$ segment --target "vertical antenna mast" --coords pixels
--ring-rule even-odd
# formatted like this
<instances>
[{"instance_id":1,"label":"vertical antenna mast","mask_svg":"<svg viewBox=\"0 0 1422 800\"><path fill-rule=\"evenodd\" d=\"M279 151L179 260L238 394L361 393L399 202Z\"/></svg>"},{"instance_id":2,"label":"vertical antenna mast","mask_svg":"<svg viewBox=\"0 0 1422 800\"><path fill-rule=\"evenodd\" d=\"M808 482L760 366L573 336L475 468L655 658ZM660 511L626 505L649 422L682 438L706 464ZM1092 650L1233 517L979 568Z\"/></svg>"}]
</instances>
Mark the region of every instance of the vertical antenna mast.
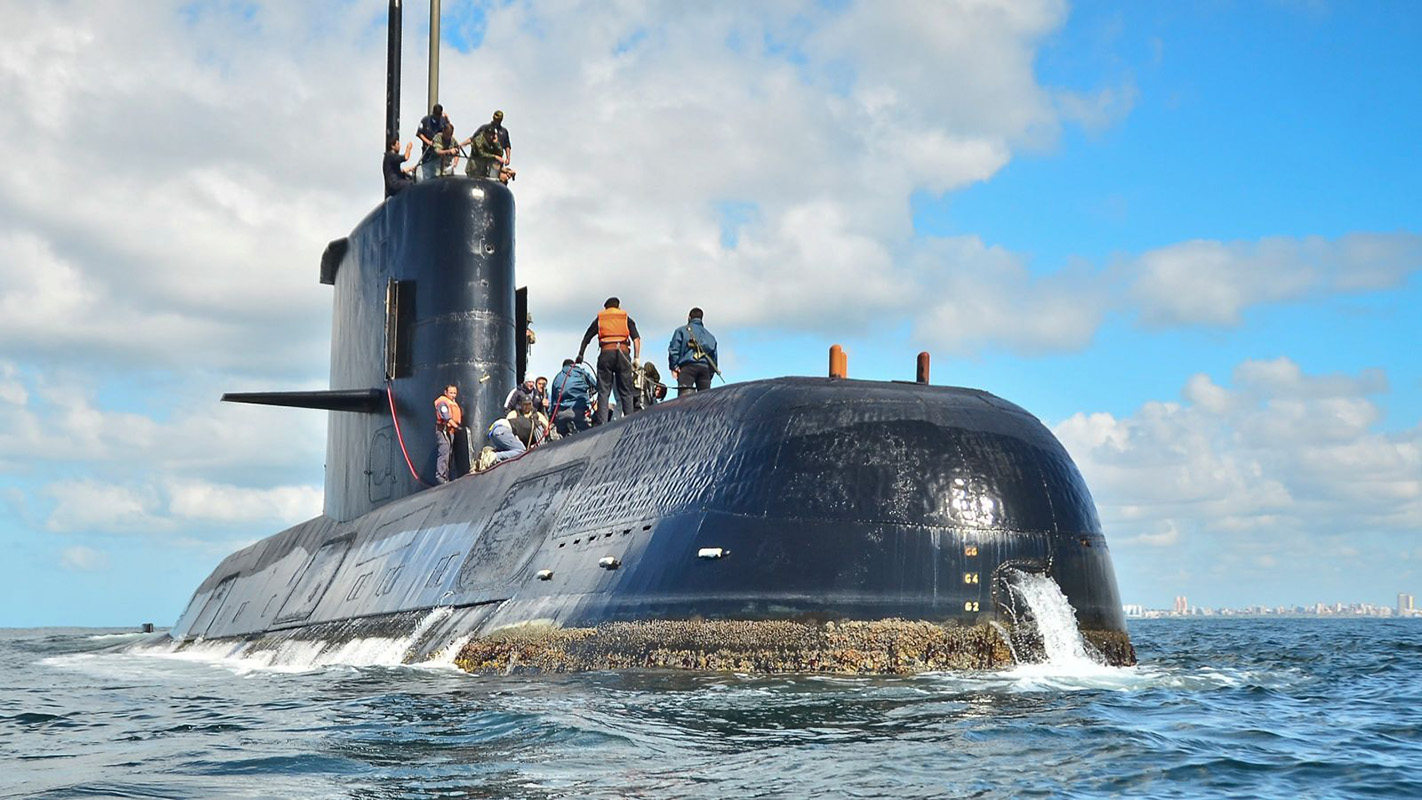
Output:
<instances>
[{"instance_id":1,"label":"vertical antenna mast","mask_svg":"<svg viewBox=\"0 0 1422 800\"><path fill-rule=\"evenodd\" d=\"M438 101L440 25L440 0L431 0L430 5L429 77L427 114Z\"/></svg>"},{"instance_id":2,"label":"vertical antenna mast","mask_svg":"<svg viewBox=\"0 0 1422 800\"><path fill-rule=\"evenodd\" d=\"M390 140L398 138L402 36L402 13L401 0L390 0L389 10L387 57L387 83L386 140L382 144L382 152L388 150Z\"/></svg>"}]
</instances>

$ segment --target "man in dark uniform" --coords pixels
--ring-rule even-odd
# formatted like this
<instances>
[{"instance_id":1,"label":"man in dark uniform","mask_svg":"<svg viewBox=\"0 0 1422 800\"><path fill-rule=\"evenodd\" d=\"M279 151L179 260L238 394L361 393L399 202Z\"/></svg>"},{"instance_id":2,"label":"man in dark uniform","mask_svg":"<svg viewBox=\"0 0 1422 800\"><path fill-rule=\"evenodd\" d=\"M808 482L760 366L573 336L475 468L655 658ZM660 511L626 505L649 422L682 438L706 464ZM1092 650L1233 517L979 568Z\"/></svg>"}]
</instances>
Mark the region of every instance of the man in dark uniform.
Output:
<instances>
[{"instance_id":1,"label":"man in dark uniform","mask_svg":"<svg viewBox=\"0 0 1422 800\"><path fill-rule=\"evenodd\" d=\"M594 336L598 338L601 350L597 363L597 400L595 424L607 422L610 415L608 400L615 381L619 415L624 415L633 409L633 370L640 367L640 337L634 320L620 308L620 300L614 296L606 300L603 309L587 330L580 347L576 361L581 364L586 347ZM629 342L632 353L629 360Z\"/></svg>"},{"instance_id":2,"label":"man in dark uniform","mask_svg":"<svg viewBox=\"0 0 1422 800\"><path fill-rule=\"evenodd\" d=\"M398 138L392 138L388 150L383 159L383 172L386 198L392 197L413 183L413 179L410 173L414 168L405 169L402 164L410 158L413 142L407 143L404 153L400 154Z\"/></svg>"},{"instance_id":3,"label":"man in dark uniform","mask_svg":"<svg viewBox=\"0 0 1422 800\"><path fill-rule=\"evenodd\" d=\"M417 136L424 146L419 164L420 170L419 174L420 180L428 180L433 178L437 175L441 161L434 140L436 136L443 132L448 121L441 104L435 104L432 109L432 113L421 119L417 132Z\"/></svg>"},{"instance_id":4,"label":"man in dark uniform","mask_svg":"<svg viewBox=\"0 0 1422 800\"><path fill-rule=\"evenodd\" d=\"M695 307L689 311L687 324L677 329L669 343L669 365L677 381L678 397L689 391L694 392L709 389L713 374L719 373L717 358L717 343L715 337L703 327L703 310Z\"/></svg>"}]
</instances>

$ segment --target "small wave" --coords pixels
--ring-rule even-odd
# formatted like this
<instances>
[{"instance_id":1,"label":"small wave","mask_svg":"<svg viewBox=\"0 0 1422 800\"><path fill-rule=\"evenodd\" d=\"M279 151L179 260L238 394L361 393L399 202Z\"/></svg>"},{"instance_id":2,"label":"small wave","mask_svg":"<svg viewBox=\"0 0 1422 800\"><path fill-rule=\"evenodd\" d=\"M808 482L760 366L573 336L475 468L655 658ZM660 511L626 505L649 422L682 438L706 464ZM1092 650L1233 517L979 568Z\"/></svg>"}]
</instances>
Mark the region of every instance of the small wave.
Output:
<instances>
[{"instance_id":1,"label":"small wave","mask_svg":"<svg viewBox=\"0 0 1422 800\"><path fill-rule=\"evenodd\" d=\"M125 631L127 632L104 633L92 634L84 638L90 641L109 643L120 643L128 641L137 641L153 635L153 634L136 631Z\"/></svg>"},{"instance_id":2,"label":"small wave","mask_svg":"<svg viewBox=\"0 0 1422 800\"><path fill-rule=\"evenodd\" d=\"M429 660L408 665L418 669L438 671L450 671L464 674L464 670L455 665L455 660L465 645L471 640L473 635L469 634L458 638L433 654Z\"/></svg>"},{"instance_id":3,"label":"small wave","mask_svg":"<svg viewBox=\"0 0 1422 800\"><path fill-rule=\"evenodd\" d=\"M134 655L207 664L220 667L239 675L257 672L300 673L322 671L334 668L423 666L453 668L453 661L462 642L452 643L441 650L437 658L417 665L406 664L406 659L412 645L421 640L433 626L445 620L452 611L447 608L435 608L424 616L409 633L398 637L368 637L341 641L288 639L275 642L218 640L201 640L187 643L165 640L160 643L132 647L128 652Z\"/></svg>"},{"instance_id":4,"label":"small wave","mask_svg":"<svg viewBox=\"0 0 1422 800\"><path fill-rule=\"evenodd\" d=\"M1002 671L963 673L927 673L917 678L933 690L961 693L1023 694L1102 691L1129 693L1159 690L1201 692L1250 687L1275 688L1295 685L1302 677L1288 670L1274 671L1203 667L1184 668L1145 664L1127 667L1117 667L1088 663L1054 664L1022 664Z\"/></svg>"}]
</instances>

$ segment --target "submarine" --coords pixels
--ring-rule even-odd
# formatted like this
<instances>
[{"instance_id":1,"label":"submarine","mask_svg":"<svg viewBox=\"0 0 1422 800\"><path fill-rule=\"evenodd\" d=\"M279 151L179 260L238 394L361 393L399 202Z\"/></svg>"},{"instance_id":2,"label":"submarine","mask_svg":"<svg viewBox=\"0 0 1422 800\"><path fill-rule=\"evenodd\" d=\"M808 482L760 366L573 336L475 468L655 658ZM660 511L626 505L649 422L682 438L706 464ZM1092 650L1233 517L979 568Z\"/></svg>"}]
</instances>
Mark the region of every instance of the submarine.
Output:
<instances>
[{"instance_id":1,"label":"submarine","mask_svg":"<svg viewBox=\"0 0 1422 800\"><path fill-rule=\"evenodd\" d=\"M323 410L329 414L323 513L226 556L196 590L166 638L174 649L215 641L247 654L291 645L333 650L370 637L406 640L405 662L444 658L471 672L567 671L628 668L896 674L1012 666L1016 632L1027 627L1012 582L1023 573L1050 577L1072 607L1083 637L1107 664L1135 663L1105 536L1087 485L1061 443L1029 411L985 391L913 381L855 381L832 354L830 375L736 382L670 400L535 448L485 471L470 471L470 443L455 447L457 479L435 486L433 400L452 382L476 431L503 412L503 399L527 369L528 295L515 282L515 195L497 180L458 176L421 181L385 200L321 255L319 281L333 288L330 390L228 394L223 400ZM391 3L386 135L395 136L399 81L399 0Z\"/></svg>"}]
</instances>

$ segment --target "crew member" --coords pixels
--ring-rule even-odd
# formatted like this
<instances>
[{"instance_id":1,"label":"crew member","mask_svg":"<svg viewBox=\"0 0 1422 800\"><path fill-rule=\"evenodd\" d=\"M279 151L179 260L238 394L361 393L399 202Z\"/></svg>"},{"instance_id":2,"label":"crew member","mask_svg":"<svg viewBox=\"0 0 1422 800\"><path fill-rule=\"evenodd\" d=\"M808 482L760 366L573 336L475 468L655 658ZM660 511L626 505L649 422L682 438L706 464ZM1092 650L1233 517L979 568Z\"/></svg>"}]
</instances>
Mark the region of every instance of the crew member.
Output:
<instances>
[{"instance_id":1,"label":"crew member","mask_svg":"<svg viewBox=\"0 0 1422 800\"><path fill-rule=\"evenodd\" d=\"M547 377L539 376L535 382L535 392L533 396L535 408L541 412L552 415L548 403L548 390L549 382Z\"/></svg>"},{"instance_id":2,"label":"crew member","mask_svg":"<svg viewBox=\"0 0 1422 800\"><path fill-rule=\"evenodd\" d=\"M432 139L434 152L438 158L438 176L452 176L461 150L454 131L454 126L446 121L444 128Z\"/></svg>"},{"instance_id":3,"label":"crew member","mask_svg":"<svg viewBox=\"0 0 1422 800\"><path fill-rule=\"evenodd\" d=\"M554 378L551 384L551 395L554 406L554 425L561 436L569 436L576 432L586 430L589 426L590 393L594 388L586 372L571 359L565 359L560 372Z\"/></svg>"},{"instance_id":4,"label":"crew member","mask_svg":"<svg viewBox=\"0 0 1422 800\"><path fill-rule=\"evenodd\" d=\"M410 159L413 142L408 142L402 155L400 151L398 138L392 137L387 152L384 156L382 165L386 198L392 197L413 183L412 173L416 167L404 168L402 164Z\"/></svg>"},{"instance_id":5,"label":"crew member","mask_svg":"<svg viewBox=\"0 0 1422 800\"><path fill-rule=\"evenodd\" d=\"M703 325L704 311L700 308L694 307L689 311L687 324L677 329L670 340L668 361L673 374L677 379L678 398L685 392L703 391L710 388L713 374L719 374L716 339Z\"/></svg>"},{"instance_id":6,"label":"crew member","mask_svg":"<svg viewBox=\"0 0 1422 800\"><path fill-rule=\"evenodd\" d=\"M659 373L652 361L643 362L640 369L634 371L634 391L635 397L634 408L639 411L650 407L666 397L667 387L661 382Z\"/></svg>"},{"instance_id":7,"label":"crew member","mask_svg":"<svg viewBox=\"0 0 1422 800\"><path fill-rule=\"evenodd\" d=\"M515 386L506 397L504 408L506 412L516 411L520 406L523 399L533 397L536 391L535 384L533 380L525 380L522 384Z\"/></svg>"},{"instance_id":8,"label":"crew member","mask_svg":"<svg viewBox=\"0 0 1422 800\"><path fill-rule=\"evenodd\" d=\"M485 131L491 129L495 132L497 143L501 149L499 160L502 166L506 168L510 165L512 151L509 133L502 123L505 114L500 110L495 110L490 122L480 126L475 132L473 139L477 140L482 138Z\"/></svg>"},{"instance_id":9,"label":"crew member","mask_svg":"<svg viewBox=\"0 0 1422 800\"><path fill-rule=\"evenodd\" d=\"M451 384L446 386L443 393L435 399L437 451L436 466L436 483L441 484L449 482L454 433L458 431L462 423L462 412L456 400L458 393L457 387Z\"/></svg>"},{"instance_id":10,"label":"crew member","mask_svg":"<svg viewBox=\"0 0 1422 800\"><path fill-rule=\"evenodd\" d=\"M497 131L484 125L477 133L461 144L470 146L470 157L466 165L466 175L475 178L501 179L506 183L507 179L502 177L504 151L498 140Z\"/></svg>"},{"instance_id":11,"label":"crew member","mask_svg":"<svg viewBox=\"0 0 1422 800\"><path fill-rule=\"evenodd\" d=\"M525 444L514 434L510 420L506 418L498 418L489 426L487 434L490 444L485 451L493 451L487 459L481 454L480 467L484 468L521 455L527 449Z\"/></svg>"},{"instance_id":12,"label":"crew member","mask_svg":"<svg viewBox=\"0 0 1422 800\"><path fill-rule=\"evenodd\" d=\"M533 398L525 396L521 399L519 408L511 412L506 416L515 437L528 449L542 443L548 435L551 426L547 417L535 409Z\"/></svg>"},{"instance_id":13,"label":"crew member","mask_svg":"<svg viewBox=\"0 0 1422 800\"><path fill-rule=\"evenodd\" d=\"M426 180L434 178L440 166L440 158L436 150L434 139L443 131L448 120L441 104L435 104L430 115L423 117L420 121L416 136L424 144L419 165L419 174L420 180Z\"/></svg>"},{"instance_id":14,"label":"crew member","mask_svg":"<svg viewBox=\"0 0 1422 800\"><path fill-rule=\"evenodd\" d=\"M577 359L581 364L586 347L594 336L598 338L601 350L597 362L597 409L594 424L606 423L610 416L608 401L615 379L618 414L623 415L633 409L633 370L639 367L641 340L634 320L622 309L618 298L610 297L605 301L604 308L589 327L582 341ZM629 360L629 342L632 355Z\"/></svg>"}]
</instances>

